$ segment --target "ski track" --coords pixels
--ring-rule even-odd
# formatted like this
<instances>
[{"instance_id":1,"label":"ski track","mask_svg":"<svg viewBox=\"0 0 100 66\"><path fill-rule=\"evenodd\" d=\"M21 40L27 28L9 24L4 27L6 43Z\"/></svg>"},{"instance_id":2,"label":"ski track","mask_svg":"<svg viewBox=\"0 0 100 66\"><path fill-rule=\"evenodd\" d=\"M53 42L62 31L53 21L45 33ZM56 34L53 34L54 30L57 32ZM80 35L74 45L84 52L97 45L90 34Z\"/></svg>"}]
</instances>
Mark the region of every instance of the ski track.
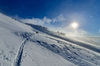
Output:
<instances>
[{"instance_id":1,"label":"ski track","mask_svg":"<svg viewBox=\"0 0 100 66\"><path fill-rule=\"evenodd\" d=\"M48 37L46 38L49 38L53 40L55 40L59 43L60 41L62 45L63 43L64 47L62 49L61 47L54 45L56 44L53 44L51 45L46 42L38 40L35 41L33 38L30 37L33 37L33 34L29 33L18 33L16 32L17 37L18 36L22 36L20 37L26 38L21 44L21 46L19 47L17 55L13 64L13 66L21 66L21 61L24 48L25 45L27 41L35 42L48 49L54 52L55 53L56 53L61 56L67 60L68 60L73 63L77 65L78 64L80 66L88 66L88 65L92 66L90 62L91 61L87 62L86 61L87 59L82 58L84 59L79 58L82 56L78 57L80 55L76 55L78 54L74 52L68 48L66 44L68 43L64 43L61 41ZM70 55L69 51L72 53L74 54ZM69 45L70 48L74 47L70 45ZM95 62L92 63L97 64ZM63 49L64 52L62 52ZM90 60L89 58L88 60ZM77 57L77 58L76 59L76 57ZM74 61L74 59L75 59L75 60ZM87 64L84 64L85 63Z\"/></svg>"},{"instance_id":2,"label":"ski track","mask_svg":"<svg viewBox=\"0 0 100 66\"><path fill-rule=\"evenodd\" d=\"M23 51L23 49L25 45L29 38L26 38L21 44L20 49L19 47L18 53L16 57L12 66L20 66L22 57Z\"/></svg>"}]
</instances>

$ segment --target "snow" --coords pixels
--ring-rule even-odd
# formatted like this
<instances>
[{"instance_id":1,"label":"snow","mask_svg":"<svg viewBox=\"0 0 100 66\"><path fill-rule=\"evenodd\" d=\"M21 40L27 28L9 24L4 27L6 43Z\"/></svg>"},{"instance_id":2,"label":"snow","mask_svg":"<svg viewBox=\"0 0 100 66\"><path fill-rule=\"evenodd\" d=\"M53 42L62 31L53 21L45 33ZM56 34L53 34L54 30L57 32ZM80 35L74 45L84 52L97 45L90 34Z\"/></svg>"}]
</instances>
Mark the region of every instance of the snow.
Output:
<instances>
[{"instance_id":1,"label":"snow","mask_svg":"<svg viewBox=\"0 0 100 66\"><path fill-rule=\"evenodd\" d=\"M49 50L48 50L45 48L41 46L36 43L32 42L28 42L24 49L25 49L23 53L23 61L22 59L23 63L22 61L22 66L32 66L34 62L34 66L67 66L65 65L70 66L74 66L72 63L67 61L60 56L56 54Z\"/></svg>"},{"instance_id":2,"label":"snow","mask_svg":"<svg viewBox=\"0 0 100 66\"><path fill-rule=\"evenodd\" d=\"M55 32L49 31L49 30L37 25L28 24L24 24L13 19L12 18L0 13L0 66L100 66L100 51L99 38L94 37L96 38L86 37L85 38L79 37L66 37L62 35L60 35ZM90 41L93 40L92 42ZM39 33L36 33L37 32Z\"/></svg>"}]
</instances>

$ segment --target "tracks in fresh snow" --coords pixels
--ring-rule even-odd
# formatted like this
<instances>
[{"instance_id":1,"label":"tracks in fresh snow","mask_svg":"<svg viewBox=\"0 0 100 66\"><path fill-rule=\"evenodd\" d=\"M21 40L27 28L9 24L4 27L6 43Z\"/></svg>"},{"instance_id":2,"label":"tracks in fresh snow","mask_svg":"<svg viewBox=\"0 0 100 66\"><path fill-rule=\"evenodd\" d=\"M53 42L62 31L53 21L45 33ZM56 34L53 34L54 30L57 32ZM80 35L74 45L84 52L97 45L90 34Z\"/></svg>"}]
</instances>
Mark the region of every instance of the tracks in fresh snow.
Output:
<instances>
[{"instance_id":1,"label":"tracks in fresh snow","mask_svg":"<svg viewBox=\"0 0 100 66\"><path fill-rule=\"evenodd\" d=\"M98 48L87 43L85 43L77 41L64 37L58 35L53 33L50 31L45 29L40 26L31 24L27 24L26 22L26 24L31 26L32 27L36 29L49 35L54 37L59 38L61 39L72 43L83 47L89 49L98 53L100 53L100 48Z\"/></svg>"},{"instance_id":2,"label":"tracks in fresh snow","mask_svg":"<svg viewBox=\"0 0 100 66\"><path fill-rule=\"evenodd\" d=\"M26 38L21 44L21 46L19 48L18 53L14 61L13 66L20 66L22 57L23 51L23 49L25 45L29 38Z\"/></svg>"},{"instance_id":3,"label":"tracks in fresh snow","mask_svg":"<svg viewBox=\"0 0 100 66\"><path fill-rule=\"evenodd\" d=\"M22 32L16 32L14 33L18 36L22 36L21 37L26 39L22 42L20 47L19 48L16 56L12 66L20 66L21 65L21 61L23 52L24 47L26 43L30 38L33 34L32 33Z\"/></svg>"}]
</instances>

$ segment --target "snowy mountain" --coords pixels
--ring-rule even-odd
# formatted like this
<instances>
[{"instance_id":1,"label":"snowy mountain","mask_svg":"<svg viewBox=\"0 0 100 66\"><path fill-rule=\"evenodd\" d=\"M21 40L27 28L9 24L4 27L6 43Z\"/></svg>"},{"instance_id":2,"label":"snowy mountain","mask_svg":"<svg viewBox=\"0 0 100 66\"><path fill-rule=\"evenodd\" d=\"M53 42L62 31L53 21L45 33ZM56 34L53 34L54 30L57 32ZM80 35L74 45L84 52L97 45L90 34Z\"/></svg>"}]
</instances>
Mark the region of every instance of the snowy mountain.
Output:
<instances>
[{"instance_id":1,"label":"snowy mountain","mask_svg":"<svg viewBox=\"0 0 100 66\"><path fill-rule=\"evenodd\" d=\"M17 21L5 15L0 13L0 66L100 66L100 45L99 41L100 39L95 37L96 38L86 37L85 38L79 37L69 37L62 35L59 34L55 32L49 30L41 26L37 25L29 24L25 24ZM97 41L99 42L94 42Z\"/></svg>"}]
</instances>

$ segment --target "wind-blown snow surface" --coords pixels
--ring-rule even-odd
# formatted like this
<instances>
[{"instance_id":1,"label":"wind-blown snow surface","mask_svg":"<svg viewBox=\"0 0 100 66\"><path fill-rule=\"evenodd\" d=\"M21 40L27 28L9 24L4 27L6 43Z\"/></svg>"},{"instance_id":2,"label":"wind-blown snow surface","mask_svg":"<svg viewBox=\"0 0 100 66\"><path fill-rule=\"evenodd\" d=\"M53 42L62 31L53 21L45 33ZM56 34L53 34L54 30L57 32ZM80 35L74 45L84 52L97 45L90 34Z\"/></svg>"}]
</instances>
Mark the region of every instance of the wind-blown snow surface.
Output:
<instances>
[{"instance_id":1,"label":"wind-blown snow surface","mask_svg":"<svg viewBox=\"0 0 100 66\"><path fill-rule=\"evenodd\" d=\"M73 40L75 39L74 37L74 39L66 37L60 36L62 35L57 34L54 32L48 31L48 30L43 28L39 26L33 25L28 24L28 25L21 23L15 20L0 13L0 66L76 66L100 66L100 44L97 48L97 46L85 41L85 40L82 39L82 41L80 40L81 42ZM38 31L40 33L35 33ZM99 45L99 42L98 43Z\"/></svg>"}]
</instances>

